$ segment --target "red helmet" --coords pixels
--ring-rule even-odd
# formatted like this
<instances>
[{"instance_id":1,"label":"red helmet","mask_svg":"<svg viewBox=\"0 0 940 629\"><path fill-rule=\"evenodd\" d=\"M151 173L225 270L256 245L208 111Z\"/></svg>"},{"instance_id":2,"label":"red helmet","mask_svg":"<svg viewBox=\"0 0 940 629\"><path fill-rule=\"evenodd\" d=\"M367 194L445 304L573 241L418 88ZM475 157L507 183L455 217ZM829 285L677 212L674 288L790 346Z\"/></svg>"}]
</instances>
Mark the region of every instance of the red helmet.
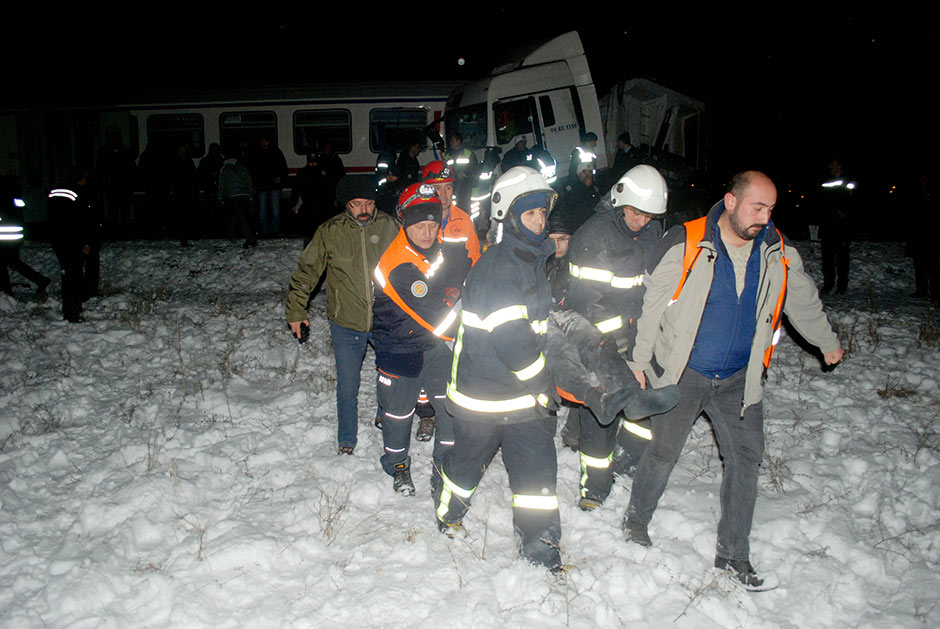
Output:
<instances>
[{"instance_id":1,"label":"red helmet","mask_svg":"<svg viewBox=\"0 0 940 629\"><path fill-rule=\"evenodd\" d=\"M454 182L454 174L452 169L440 160L435 160L427 164L423 169L421 175L421 182L434 184L441 183Z\"/></svg>"},{"instance_id":2,"label":"red helmet","mask_svg":"<svg viewBox=\"0 0 940 629\"><path fill-rule=\"evenodd\" d=\"M416 183L407 187L400 196L396 210L398 219L404 226L425 220L432 220L441 221L441 202L432 185L428 183Z\"/></svg>"}]
</instances>

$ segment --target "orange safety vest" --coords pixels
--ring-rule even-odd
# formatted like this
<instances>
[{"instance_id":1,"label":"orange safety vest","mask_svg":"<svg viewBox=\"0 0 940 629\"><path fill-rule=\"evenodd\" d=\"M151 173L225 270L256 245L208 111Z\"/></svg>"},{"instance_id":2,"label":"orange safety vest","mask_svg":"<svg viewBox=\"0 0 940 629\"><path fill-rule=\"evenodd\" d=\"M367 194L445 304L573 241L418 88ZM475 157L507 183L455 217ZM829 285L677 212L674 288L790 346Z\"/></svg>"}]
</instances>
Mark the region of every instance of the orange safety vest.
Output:
<instances>
[{"instance_id":1,"label":"orange safety vest","mask_svg":"<svg viewBox=\"0 0 940 629\"><path fill-rule=\"evenodd\" d=\"M451 206L448 221L442 230L443 240L451 242L459 241L463 242L471 261L471 265L475 264L481 255L479 239L476 233L474 225L469 215L455 204Z\"/></svg>"},{"instance_id":2,"label":"orange safety vest","mask_svg":"<svg viewBox=\"0 0 940 629\"><path fill-rule=\"evenodd\" d=\"M683 271L678 285L670 303L675 302L678 298L691 271L695 264L702 249L698 243L704 238L707 216L683 223L686 230L686 239L683 263ZM777 231L781 245L781 261L783 268L783 282L774 311L772 319L772 328L774 332L771 343L764 353L763 361L765 372L769 367L778 338L777 334L782 321L783 308L785 301L787 286L789 261L785 254L785 246L783 236L777 228Z\"/></svg>"},{"instance_id":3,"label":"orange safety vest","mask_svg":"<svg viewBox=\"0 0 940 629\"><path fill-rule=\"evenodd\" d=\"M402 298L388 278L391 271L403 264L413 264L427 279L431 278L444 262L440 249L434 262L429 261L411 247L406 237L404 228L400 228L398 234L383 254L375 270L375 275L384 293L404 312L420 325L440 338L446 341L452 341L453 337L448 336L428 322L409 306ZM456 314L451 310L446 318L456 319ZM441 243L441 236L439 232L437 241Z\"/></svg>"}]
</instances>

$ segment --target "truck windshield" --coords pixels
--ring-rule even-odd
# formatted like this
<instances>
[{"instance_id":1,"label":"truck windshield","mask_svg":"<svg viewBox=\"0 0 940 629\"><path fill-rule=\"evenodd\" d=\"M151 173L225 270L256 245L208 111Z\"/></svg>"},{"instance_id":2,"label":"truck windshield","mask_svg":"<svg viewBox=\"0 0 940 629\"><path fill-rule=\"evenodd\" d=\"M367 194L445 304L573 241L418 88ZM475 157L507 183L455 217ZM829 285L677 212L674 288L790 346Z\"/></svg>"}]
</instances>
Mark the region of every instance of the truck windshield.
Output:
<instances>
[{"instance_id":1,"label":"truck windshield","mask_svg":"<svg viewBox=\"0 0 940 629\"><path fill-rule=\"evenodd\" d=\"M487 145L487 119L485 102L448 111L445 114L445 123L448 134L456 131L462 135L464 146L473 150L479 150Z\"/></svg>"}]
</instances>

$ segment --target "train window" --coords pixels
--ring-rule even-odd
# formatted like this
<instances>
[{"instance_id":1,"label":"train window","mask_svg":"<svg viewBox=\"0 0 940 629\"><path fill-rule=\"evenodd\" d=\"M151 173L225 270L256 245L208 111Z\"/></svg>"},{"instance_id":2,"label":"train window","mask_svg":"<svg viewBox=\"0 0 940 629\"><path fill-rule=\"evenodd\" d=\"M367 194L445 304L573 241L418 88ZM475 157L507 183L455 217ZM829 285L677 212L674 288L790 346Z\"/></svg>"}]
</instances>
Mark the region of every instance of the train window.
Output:
<instances>
[{"instance_id":1,"label":"train window","mask_svg":"<svg viewBox=\"0 0 940 629\"><path fill-rule=\"evenodd\" d=\"M154 114L147 117L147 141L149 146L155 149L173 151L183 144L187 145L190 157L199 157L205 154L205 137L203 115L195 113L187 114Z\"/></svg>"},{"instance_id":2,"label":"train window","mask_svg":"<svg viewBox=\"0 0 940 629\"><path fill-rule=\"evenodd\" d=\"M483 102L458 109L450 109L445 112L445 125L448 134L456 131L462 134L464 146L474 150L482 149L486 146L487 136L487 125L486 106Z\"/></svg>"},{"instance_id":3,"label":"train window","mask_svg":"<svg viewBox=\"0 0 940 629\"><path fill-rule=\"evenodd\" d=\"M223 155L239 155L242 151L240 146L243 142L247 151L251 152L258 148L261 138L267 138L270 142L272 147L277 148L278 146L276 114L272 111L249 111L245 112L225 112L220 115L220 142Z\"/></svg>"},{"instance_id":4,"label":"train window","mask_svg":"<svg viewBox=\"0 0 940 629\"><path fill-rule=\"evenodd\" d=\"M293 116L293 149L296 154L301 155L323 151L323 144L331 144L335 153L349 153L352 149L351 116L349 110L339 109L321 110L297 110Z\"/></svg>"},{"instance_id":5,"label":"train window","mask_svg":"<svg viewBox=\"0 0 940 629\"><path fill-rule=\"evenodd\" d=\"M371 151L377 153L383 150L391 149L399 152L406 148L411 138L415 136L415 132L421 132L428 124L428 114L425 108L418 109L374 109L370 111L370 126L369 135Z\"/></svg>"}]
</instances>

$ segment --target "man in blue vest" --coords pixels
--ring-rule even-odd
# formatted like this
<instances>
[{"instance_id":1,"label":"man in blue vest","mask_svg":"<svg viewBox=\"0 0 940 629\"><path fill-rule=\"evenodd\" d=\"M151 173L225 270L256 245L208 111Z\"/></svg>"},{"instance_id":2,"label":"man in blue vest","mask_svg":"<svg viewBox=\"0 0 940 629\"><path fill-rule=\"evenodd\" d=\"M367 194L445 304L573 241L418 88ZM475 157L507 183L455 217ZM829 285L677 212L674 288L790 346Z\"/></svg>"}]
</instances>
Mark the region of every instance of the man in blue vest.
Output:
<instances>
[{"instance_id":1,"label":"man in blue vest","mask_svg":"<svg viewBox=\"0 0 940 629\"><path fill-rule=\"evenodd\" d=\"M750 171L736 174L726 195L705 217L673 228L663 238L659 260L645 279L646 294L629 365L642 386L679 383L680 404L652 423L653 439L640 459L623 525L628 541L651 546L647 527L695 420L703 411L711 421L724 467L720 495L721 506L715 567L726 569L749 589L764 585L749 561L749 538L757 492L757 479L764 448L762 390L771 355L779 337L782 313L805 339L820 348L826 365L838 364L844 352L826 317L813 282L804 272L798 252L773 225L770 217L778 199L774 183L763 173Z\"/></svg>"}]
</instances>

